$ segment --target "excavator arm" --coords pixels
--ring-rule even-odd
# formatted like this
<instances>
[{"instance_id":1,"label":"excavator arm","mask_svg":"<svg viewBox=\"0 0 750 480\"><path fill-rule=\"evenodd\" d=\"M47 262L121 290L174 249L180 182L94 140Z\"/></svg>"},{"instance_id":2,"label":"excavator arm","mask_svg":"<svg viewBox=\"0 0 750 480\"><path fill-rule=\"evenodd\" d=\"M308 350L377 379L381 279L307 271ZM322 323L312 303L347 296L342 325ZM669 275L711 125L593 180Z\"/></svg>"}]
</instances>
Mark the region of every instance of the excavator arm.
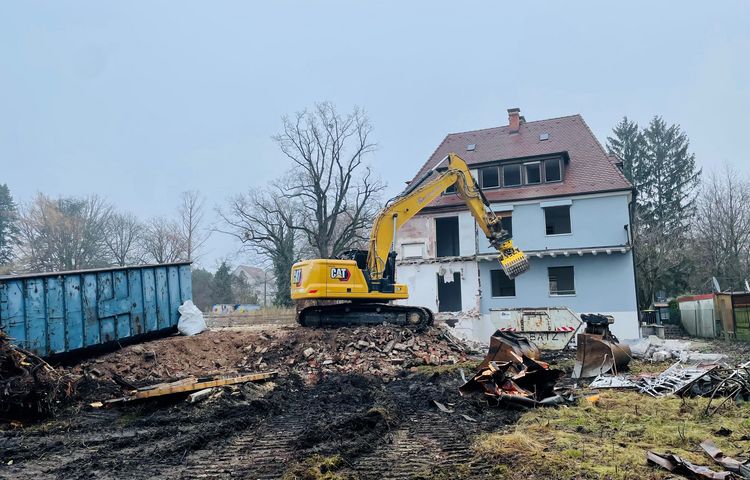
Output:
<instances>
[{"instance_id":1,"label":"excavator arm","mask_svg":"<svg viewBox=\"0 0 750 480\"><path fill-rule=\"evenodd\" d=\"M500 263L508 278L514 278L529 269L528 257L513 245L510 235L502 229L500 218L489 208L489 203L474 180L464 160L452 152L422 178L411 185L401 194L390 201L375 220L371 234L367 260L371 278L377 280L391 275L395 268L395 248L397 231L405 223L443 193L448 188L455 185L458 195L465 203L491 245L498 250ZM447 170L439 169L446 163Z\"/></svg>"}]
</instances>

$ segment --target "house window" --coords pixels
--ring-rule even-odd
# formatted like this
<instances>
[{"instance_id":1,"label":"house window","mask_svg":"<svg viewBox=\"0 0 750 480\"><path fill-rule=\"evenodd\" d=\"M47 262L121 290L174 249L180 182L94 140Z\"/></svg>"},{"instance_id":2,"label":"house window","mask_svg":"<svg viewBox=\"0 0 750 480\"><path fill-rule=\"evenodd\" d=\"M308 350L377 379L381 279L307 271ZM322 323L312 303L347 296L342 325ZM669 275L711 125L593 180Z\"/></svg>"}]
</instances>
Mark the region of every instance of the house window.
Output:
<instances>
[{"instance_id":1,"label":"house window","mask_svg":"<svg viewBox=\"0 0 750 480\"><path fill-rule=\"evenodd\" d=\"M565 266L563 267L548 267L549 291L551 295L575 295L574 274L574 266Z\"/></svg>"},{"instance_id":2,"label":"house window","mask_svg":"<svg viewBox=\"0 0 750 480\"><path fill-rule=\"evenodd\" d=\"M549 159L544 161L545 181L548 182L555 182L561 180L561 167L559 157L554 159Z\"/></svg>"},{"instance_id":3,"label":"house window","mask_svg":"<svg viewBox=\"0 0 750 480\"><path fill-rule=\"evenodd\" d=\"M437 274L438 308L438 312L457 312L462 311L461 280L461 275L458 271L444 275Z\"/></svg>"},{"instance_id":4,"label":"house window","mask_svg":"<svg viewBox=\"0 0 750 480\"><path fill-rule=\"evenodd\" d=\"M515 279L509 279L503 270L491 270L491 285L492 297L513 297L516 295L515 286Z\"/></svg>"},{"instance_id":5,"label":"house window","mask_svg":"<svg viewBox=\"0 0 750 480\"><path fill-rule=\"evenodd\" d=\"M571 234L570 206L568 205L562 206L548 207L544 208L545 213L546 235Z\"/></svg>"},{"instance_id":6,"label":"house window","mask_svg":"<svg viewBox=\"0 0 750 480\"><path fill-rule=\"evenodd\" d=\"M512 212L503 212L498 214L499 218L500 216L501 224L503 230L507 231L508 235L512 237Z\"/></svg>"},{"instance_id":7,"label":"house window","mask_svg":"<svg viewBox=\"0 0 750 480\"><path fill-rule=\"evenodd\" d=\"M525 164L524 163L525 176L526 180L526 184L536 184L541 183L541 169L540 162L534 162Z\"/></svg>"},{"instance_id":8,"label":"house window","mask_svg":"<svg viewBox=\"0 0 750 480\"><path fill-rule=\"evenodd\" d=\"M516 186L521 184L521 164L516 164L514 165L507 165L503 166L503 186Z\"/></svg>"},{"instance_id":9,"label":"house window","mask_svg":"<svg viewBox=\"0 0 750 480\"><path fill-rule=\"evenodd\" d=\"M500 186L498 167L496 165L491 167L485 167L480 170L481 188L494 188Z\"/></svg>"},{"instance_id":10,"label":"house window","mask_svg":"<svg viewBox=\"0 0 750 480\"><path fill-rule=\"evenodd\" d=\"M443 217L435 219L436 233L436 257L459 256L458 217Z\"/></svg>"}]
</instances>

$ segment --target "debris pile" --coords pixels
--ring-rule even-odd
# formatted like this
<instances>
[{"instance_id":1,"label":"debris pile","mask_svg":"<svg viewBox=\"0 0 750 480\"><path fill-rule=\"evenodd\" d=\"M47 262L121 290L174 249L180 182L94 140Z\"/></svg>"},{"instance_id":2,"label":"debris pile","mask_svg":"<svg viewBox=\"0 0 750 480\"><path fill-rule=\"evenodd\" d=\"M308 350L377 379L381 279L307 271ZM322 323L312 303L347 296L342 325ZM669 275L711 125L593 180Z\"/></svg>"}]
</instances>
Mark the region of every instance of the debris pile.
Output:
<instances>
[{"instance_id":1,"label":"debris pile","mask_svg":"<svg viewBox=\"0 0 750 480\"><path fill-rule=\"evenodd\" d=\"M640 339L630 344L630 349L634 358L655 362L661 362L673 360L679 360L683 362L717 362L727 357L723 354L707 353L701 353L693 350L693 342L688 340L664 339L652 335L648 337Z\"/></svg>"},{"instance_id":2,"label":"debris pile","mask_svg":"<svg viewBox=\"0 0 750 480\"><path fill-rule=\"evenodd\" d=\"M57 409L61 407L63 401L72 397L75 390L76 378L70 375L64 374L56 370L39 357L10 343L10 340L4 332L0 331L0 416L12 419L41 418L54 414Z\"/></svg>"},{"instance_id":3,"label":"debris pile","mask_svg":"<svg viewBox=\"0 0 750 480\"><path fill-rule=\"evenodd\" d=\"M422 365L434 365L455 364L467 360L468 348L444 328L432 327L420 332L415 332L401 327L384 324L366 327L341 327L334 329L295 329L282 338L261 337L256 344L244 346L245 355L238 366L243 371L261 371L271 369L302 374L339 373L371 374L379 376L390 376L402 369Z\"/></svg>"},{"instance_id":4,"label":"debris pile","mask_svg":"<svg viewBox=\"0 0 750 480\"><path fill-rule=\"evenodd\" d=\"M615 388L636 389L641 393L647 394L655 397L660 397L673 394L680 396L703 396L711 399L707 407L707 413L712 414L728 400L750 400L750 361L742 364L735 368L719 364L698 362L691 364L685 364L679 361L657 375L601 375L597 377L589 384L589 388Z\"/></svg>"},{"instance_id":5,"label":"debris pile","mask_svg":"<svg viewBox=\"0 0 750 480\"><path fill-rule=\"evenodd\" d=\"M529 343L527 339L515 334L498 330L492 336L488 353L475 376L458 389L462 395L481 393L490 402L497 405L505 405L528 408L532 407L557 405L563 402L563 398L555 393L554 387L558 379L564 372L550 369L547 364L533 359L532 357L538 358L539 352L537 348Z\"/></svg>"},{"instance_id":6,"label":"debris pile","mask_svg":"<svg viewBox=\"0 0 750 480\"><path fill-rule=\"evenodd\" d=\"M697 465L677 455L669 453L662 454L651 451L647 452L647 459L648 463L662 468L672 473L683 475L689 478L711 480L724 480L744 478L750 478L750 460L741 461L725 455L712 440L705 440L699 444L705 453L725 470L717 472L708 467L701 465Z\"/></svg>"}]
</instances>

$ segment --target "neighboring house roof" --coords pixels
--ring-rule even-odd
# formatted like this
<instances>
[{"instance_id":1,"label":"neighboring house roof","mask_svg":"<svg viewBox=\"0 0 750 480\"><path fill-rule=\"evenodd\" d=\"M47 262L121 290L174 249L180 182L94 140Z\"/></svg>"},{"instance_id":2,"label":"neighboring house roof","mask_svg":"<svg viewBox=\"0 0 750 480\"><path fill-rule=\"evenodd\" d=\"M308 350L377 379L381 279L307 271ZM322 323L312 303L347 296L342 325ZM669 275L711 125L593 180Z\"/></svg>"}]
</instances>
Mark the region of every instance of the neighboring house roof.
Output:
<instances>
[{"instance_id":1,"label":"neighboring house roof","mask_svg":"<svg viewBox=\"0 0 750 480\"><path fill-rule=\"evenodd\" d=\"M269 281L269 286L273 284L273 278L270 274L267 276L263 269L256 267L244 265L238 265L233 272L234 277L242 275L250 285L262 285L265 281Z\"/></svg>"},{"instance_id":2,"label":"neighboring house roof","mask_svg":"<svg viewBox=\"0 0 750 480\"><path fill-rule=\"evenodd\" d=\"M415 177L420 178L450 153L457 153L471 167L482 163L558 154L566 154L569 159L566 163L564 177L562 182L484 190L485 194L490 201L497 202L622 190L632 190L632 186L626 179L617 165L620 159L608 155L581 116L577 115L521 123L517 133L511 133L510 126L505 126L452 134L447 135ZM445 195L433 201L431 207L451 206L463 203L456 195ZM548 140L540 140L540 134L548 134ZM473 151L467 151L467 145L475 145Z\"/></svg>"}]
</instances>

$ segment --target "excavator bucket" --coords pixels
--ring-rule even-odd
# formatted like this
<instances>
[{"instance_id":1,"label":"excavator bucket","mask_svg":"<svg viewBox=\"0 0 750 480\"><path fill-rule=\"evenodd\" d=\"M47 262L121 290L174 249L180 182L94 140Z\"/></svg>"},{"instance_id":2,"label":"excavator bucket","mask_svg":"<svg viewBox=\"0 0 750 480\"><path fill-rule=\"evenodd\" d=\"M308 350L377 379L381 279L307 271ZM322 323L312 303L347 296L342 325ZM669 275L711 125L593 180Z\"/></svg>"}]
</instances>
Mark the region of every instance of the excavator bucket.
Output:
<instances>
[{"instance_id":1,"label":"excavator bucket","mask_svg":"<svg viewBox=\"0 0 750 480\"><path fill-rule=\"evenodd\" d=\"M595 377L601 374L609 373L616 374L626 368L631 358L631 351L627 345L619 343L617 339L609 330L609 325L615 320L610 316L595 314L582 314L581 318L586 324L586 332L577 334L577 348L576 361L573 371L573 378L584 378Z\"/></svg>"},{"instance_id":2,"label":"excavator bucket","mask_svg":"<svg viewBox=\"0 0 750 480\"><path fill-rule=\"evenodd\" d=\"M502 268L510 280L526 272L530 268L528 257L520 250L514 246L510 240L501 246L500 250L501 254L499 260Z\"/></svg>"}]
</instances>

